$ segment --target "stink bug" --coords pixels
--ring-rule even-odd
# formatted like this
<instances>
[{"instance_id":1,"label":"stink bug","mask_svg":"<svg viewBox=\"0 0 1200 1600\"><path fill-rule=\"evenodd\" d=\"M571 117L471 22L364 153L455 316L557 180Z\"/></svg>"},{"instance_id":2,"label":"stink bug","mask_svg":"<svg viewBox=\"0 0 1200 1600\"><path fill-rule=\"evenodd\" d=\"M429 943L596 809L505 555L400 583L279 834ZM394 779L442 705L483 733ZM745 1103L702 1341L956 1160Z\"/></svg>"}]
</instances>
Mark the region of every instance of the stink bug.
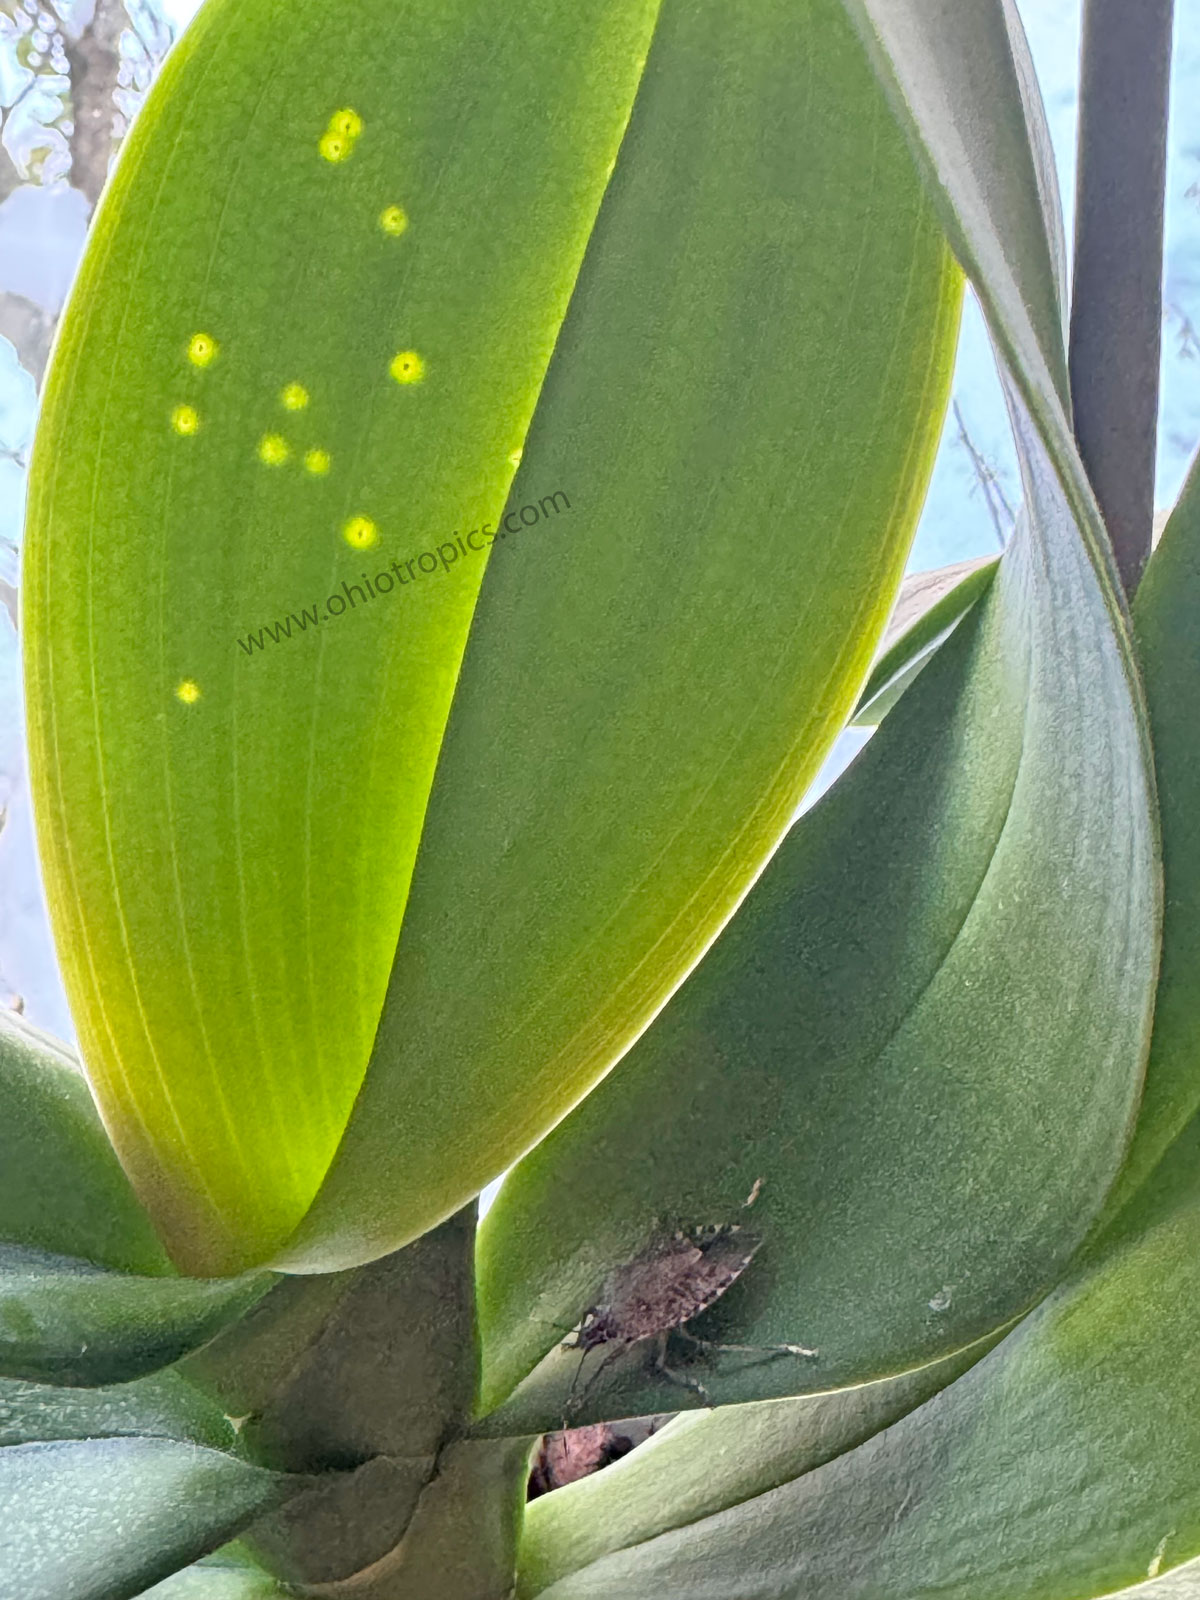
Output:
<instances>
[{"instance_id":1,"label":"stink bug","mask_svg":"<svg viewBox=\"0 0 1200 1600\"><path fill-rule=\"evenodd\" d=\"M573 1342L564 1347L588 1352L606 1344L614 1347L592 1376L588 1387L612 1361L633 1345L654 1339L653 1369L672 1382L708 1398L702 1383L673 1371L665 1362L667 1337L675 1332L700 1349L816 1358L818 1351L798 1344L762 1346L728 1345L702 1339L688 1331L687 1324L716 1302L749 1267L763 1240L735 1225L726 1224L677 1232L668 1239L654 1241L635 1258L611 1272L603 1285L599 1300L587 1309ZM752 1204L762 1184L759 1180L746 1204Z\"/></svg>"}]
</instances>

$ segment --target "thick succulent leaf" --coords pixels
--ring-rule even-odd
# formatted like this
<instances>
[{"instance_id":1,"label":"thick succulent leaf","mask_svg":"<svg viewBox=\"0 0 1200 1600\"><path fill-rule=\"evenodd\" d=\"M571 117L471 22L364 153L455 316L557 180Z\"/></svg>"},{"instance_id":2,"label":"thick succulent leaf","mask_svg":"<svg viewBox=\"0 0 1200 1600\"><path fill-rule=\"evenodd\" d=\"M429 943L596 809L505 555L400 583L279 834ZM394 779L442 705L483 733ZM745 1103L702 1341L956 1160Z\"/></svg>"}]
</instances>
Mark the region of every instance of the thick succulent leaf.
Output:
<instances>
[{"instance_id":1,"label":"thick succulent leaf","mask_svg":"<svg viewBox=\"0 0 1200 1600\"><path fill-rule=\"evenodd\" d=\"M295 1492L296 1483L220 1452L158 1438L113 1438L84 1441L27 1444L0 1449L0 1593L36 1600L126 1600L227 1541L258 1514Z\"/></svg>"},{"instance_id":2,"label":"thick succulent leaf","mask_svg":"<svg viewBox=\"0 0 1200 1600\"><path fill-rule=\"evenodd\" d=\"M515 509L561 487L571 510L522 530L526 512L505 515L514 535L490 564L463 664L372 1064L328 1180L281 1264L326 1269L388 1250L447 1214L546 1132L629 1046L718 931L763 863L854 701L894 594L940 425L959 287L906 148L838 0L766 0L750 9L702 0L664 5L634 112L533 422L509 505Z\"/></svg>"},{"instance_id":3,"label":"thick succulent leaf","mask_svg":"<svg viewBox=\"0 0 1200 1600\"><path fill-rule=\"evenodd\" d=\"M403 1537L395 1549L354 1582L353 1600L395 1600L395 1596L435 1597L439 1600L474 1600L511 1595L534 1438L483 1441L462 1440L449 1444L440 1455L437 1470L422 1494Z\"/></svg>"},{"instance_id":4,"label":"thick succulent leaf","mask_svg":"<svg viewBox=\"0 0 1200 1600\"><path fill-rule=\"evenodd\" d=\"M144 1592L141 1600L283 1600L289 1592L267 1574L250 1568L213 1562L190 1566Z\"/></svg>"},{"instance_id":5,"label":"thick succulent leaf","mask_svg":"<svg viewBox=\"0 0 1200 1600\"><path fill-rule=\"evenodd\" d=\"M1200 465L1195 465L1142 579L1134 602L1134 618L1151 723L1160 807L1165 884L1162 962L1146 1086L1137 1132L1117 1198L1124 1198L1144 1179L1169 1144L1200 1107L1200 998L1195 980L1200 961L1200 682L1197 669L1200 647Z\"/></svg>"},{"instance_id":6,"label":"thick succulent leaf","mask_svg":"<svg viewBox=\"0 0 1200 1600\"><path fill-rule=\"evenodd\" d=\"M866 42L927 179L949 237L980 298L992 332L1046 448L1115 612L1121 609L1120 586L1107 537L1070 428L1066 343L1066 247L1053 151L1033 63L1014 0L978 0L966 6L955 0L842 0Z\"/></svg>"},{"instance_id":7,"label":"thick succulent leaf","mask_svg":"<svg viewBox=\"0 0 1200 1600\"><path fill-rule=\"evenodd\" d=\"M390 966L435 758L484 562L455 537L496 522L629 109L658 0L526 0L517 13L477 0L364 0L349 13L301 0L281 28L275 0L210 0L171 56L134 129L99 214L51 367L33 464L23 593L31 769L50 912L85 1060L115 1145L177 1260L196 1272L234 1272L291 1231L321 1179L363 1076Z\"/></svg>"},{"instance_id":8,"label":"thick succulent leaf","mask_svg":"<svg viewBox=\"0 0 1200 1600\"><path fill-rule=\"evenodd\" d=\"M83 1261L0 1245L0 1371L4 1376L60 1385L103 1385L126 1381L167 1366L211 1338L227 1323L241 1315L270 1287L270 1275L261 1274L230 1280L138 1277L106 1271Z\"/></svg>"},{"instance_id":9,"label":"thick succulent leaf","mask_svg":"<svg viewBox=\"0 0 1200 1600\"><path fill-rule=\"evenodd\" d=\"M175 1371L164 1371L134 1381L103 1388L60 1387L0 1378L0 1447L38 1441L69 1440L139 1435L187 1441L237 1453L239 1436L229 1416Z\"/></svg>"},{"instance_id":10,"label":"thick succulent leaf","mask_svg":"<svg viewBox=\"0 0 1200 1600\"><path fill-rule=\"evenodd\" d=\"M1200 1556L1200 1377L1195 1359L1195 1308L1200 1292L1200 1124L1192 1123L1108 1234L1066 1282L983 1362L918 1410L847 1454L789 1485L595 1564L541 1591L553 1600L648 1600L667 1593L675 1600L1004 1600L1018 1594L1053 1600L1105 1595L1155 1577Z\"/></svg>"},{"instance_id":11,"label":"thick succulent leaf","mask_svg":"<svg viewBox=\"0 0 1200 1600\"><path fill-rule=\"evenodd\" d=\"M879 723L991 583L995 573L996 558L983 558L932 571L915 574L905 579L877 659L851 719L856 726L875 726Z\"/></svg>"},{"instance_id":12,"label":"thick succulent leaf","mask_svg":"<svg viewBox=\"0 0 1200 1600\"><path fill-rule=\"evenodd\" d=\"M171 1272L170 1264L108 1141L74 1057L59 1043L8 1012L0 1014L0 1241L82 1258L123 1271L151 1274Z\"/></svg>"},{"instance_id":13,"label":"thick succulent leaf","mask_svg":"<svg viewBox=\"0 0 1200 1600\"><path fill-rule=\"evenodd\" d=\"M1035 416L1065 412L1069 404L1066 353L1066 250L1052 145L1028 47L1014 0L980 0L964 7L955 0L843 0L864 38L941 207L954 249L976 286L1009 365L1020 374Z\"/></svg>"},{"instance_id":14,"label":"thick succulent leaf","mask_svg":"<svg viewBox=\"0 0 1200 1600\"><path fill-rule=\"evenodd\" d=\"M677 1416L637 1450L609 1468L534 1500L527 1509L520 1544L518 1596L532 1595L607 1554L641 1544L673 1528L683 1527L790 1481L853 1448L897 1420L962 1373L987 1347L981 1347L903 1376L831 1394L726 1407Z\"/></svg>"},{"instance_id":15,"label":"thick succulent leaf","mask_svg":"<svg viewBox=\"0 0 1200 1600\"><path fill-rule=\"evenodd\" d=\"M191 1565L144 1592L141 1600L283 1600L289 1592L268 1574L249 1567L214 1561Z\"/></svg>"},{"instance_id":16,"label":"thick succulent leaf","mask_svg":"<svg viewBox=\"0 0 1200 1600\"><path fill-rule=\"evenodd\" d=\"M857 1383L934 1359L1005 1323L1053 1283L1100 1209L1126 1149L1139 1094L1156 968L1158 861L1143 725L1127 673L1127 650L1054 476L1018 403L1014 408L1030 513L988 592L888 717L852 770L793 830L716 946L611 1077L508 1177L479 1234L485 1406L495 1406L596 1299L606 1277L668 1228L740 1220L764 1241L758 1256L696 1330L726 1343L817 1346L819 1359L709 1353L685 1369L719 1402ZM641 1346L604 1366L557 1347L496 1418L513 1429L560 1416L572 1387L579 1421L699 1403L654 1373ZM739 1206L761 1179L762 1193L749 1214Z\"/></svg>"}]
</instances>

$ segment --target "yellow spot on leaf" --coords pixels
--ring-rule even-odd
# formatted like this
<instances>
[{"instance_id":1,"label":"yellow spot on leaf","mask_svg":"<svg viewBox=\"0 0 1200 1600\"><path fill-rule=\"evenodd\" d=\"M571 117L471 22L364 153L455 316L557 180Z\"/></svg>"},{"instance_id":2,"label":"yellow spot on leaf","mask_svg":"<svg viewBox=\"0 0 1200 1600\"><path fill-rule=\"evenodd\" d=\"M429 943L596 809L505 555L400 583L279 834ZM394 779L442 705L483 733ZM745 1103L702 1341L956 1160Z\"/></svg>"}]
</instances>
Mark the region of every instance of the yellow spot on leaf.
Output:
<instances>
[{"instance_id":1,"label":"yellow spot on leaf","mask_svg":"<svg viewBox=\"0 0 1200 1600\"><path fill-rule=\"evenodd\" d=\"M334 113L330 121L329 127L331 131L352 140L356 139L362 131L363 127L362 119L353 109L345 108Z\"/></svg>"},{"instance_id":2,"label":"yellow spot on leaf","mask_svg":"<svg viewBox=\"0 0 1200 1600\"><path fill-rule=\"evenodd\" d=\"M330 469L331 461L329 453L321 449L309 449L304 458L304 466L306 471L313 475L320 476L327 474Z\"/></svg>"},{"instance_id":3,"label":"yellow spot on leaf","mask_svg":"<svg viewBox=\"0 0 1200 1600\"><path fill-rule=\"evenodd\" d=\"M182 436L190 436L196 433L200 425L200 418L195 408L189 405L183 404L175 407L171 414L171 426L176 433Z\"/></svg>"},{"instance_id":4,"label":"yellow spot on leaf","mask_svg":"<svg viewBox=\"0 0 1200 1600\"><path fill-rule=\"evenodd\" d=\"M258 447L258 457L265 465L276 466L284 464L290 457L290 447L285 439L277 434L266 434L260 441Z\"/></svg>"},{"instance_id":5,"label":"yellow spot on leaf","mask_svg":"<svg viewBox=\"0 0 1200 1600\"><path fill-rule=\"evenodd\" d=\"M392 377L400 384L413 384L422 380L424 373L424 363L417 351L407 350L398 353L390 364L389 370Z\"/></svg>"},{"instance_id":6,"label":"yellow spot on leaf","mask_svg":"<svg viewBox=\"0 0 1200 1600\"><path fill-rule=\"evenodd\" d=\"M370 548L378 541L379 534L376 524L365 516L356 516L347 521L342 530L343 537L351 547L359 550Z\"/></svg>"},{"instance_id":7,"label":"yellow spot on leaf","mask_svg":"<svg viewBox=\"0 0 1200 1600\"><path fill-rule=\"evenodd\" d=\"M197 368L206 368L215 360L220 348L214 338L207 333L199 332L192 336L187 348L187 358Z\"/></svg>"},{"instance_id":8,"label":"yellow spot on leaf","mask_svg":"<svg viewBox=\"0 0 1200 1600\"><path fill-rule=\"evenodd\" d=\"M320 154L331 163L341 162L350 156L363 127L362 118L349 107L334 112L319 144Z\"/></svg>"},{"instance_id":9,"label":"yellow spot on leaf","mask_svg":"<svg viewBox=\"0 0 1200 1600\"><path fill-rule=\"evenodd\" d=\"M183 703L189 705L196 703L201 696L201 691L195 680L187 679L180 682L176 690L176 696Z\"/></svg>"},{"instance_id":10,"label":"yellow spot on leaf","mask_svg":"<svg viewBox=\"0 0 1200 1600\"><path fill-rule=\"evenodd\" d=\"M303 409L308 405L310 396L307 390L300 383L291 383L284 387L280 395L280 401L284 408L290 411L298 411Z\"/></svg>"},{"instance_id":11,"label":"yellow spot on leaf","mask_svg":"<svg viewBox=\"0 0 1200 1600\"><path fill-rule=\"evenodd\" d=\"M523 453L522 448L518 448L511 452L508 458L509 462L515 467L519 465L521 461Z\"/></svg>"},{"instance_id":12,"label":"yellow spot on leaf","mask_svg":"<svg viewBox=\"0 0 1200 1600\"><path fill-rule=\"evenodd\" d=\"M404 233L408 225L408 218L403 208L397 205L390 205L381 212L379 219L379 225L386 234L393 236L398 236Z\"/></svg>"}]
</instances>

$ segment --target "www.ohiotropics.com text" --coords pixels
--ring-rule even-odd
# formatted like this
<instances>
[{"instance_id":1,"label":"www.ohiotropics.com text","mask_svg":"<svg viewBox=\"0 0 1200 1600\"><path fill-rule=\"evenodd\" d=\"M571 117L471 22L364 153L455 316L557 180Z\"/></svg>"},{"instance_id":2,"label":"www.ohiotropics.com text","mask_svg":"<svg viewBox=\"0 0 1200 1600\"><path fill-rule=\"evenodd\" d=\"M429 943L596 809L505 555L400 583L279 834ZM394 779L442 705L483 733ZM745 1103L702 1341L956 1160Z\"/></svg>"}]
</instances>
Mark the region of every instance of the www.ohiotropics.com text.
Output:
<instances>
[{"instance_id":1,"label":"www.ohiotropics.com text","mask_svg":"<svg viewBox=\"0 0 1200 1600\"><path fill-rule=\"evenodd\" d=\"M435 575L446 576L461 559L489 550L495 542L573 509L566 492L561 490L506 513L495 529L489 524L464 534L455 533L451 538L410 558L394 560L373 575L362 574L359 582L343 582L339 592L237 639L238 647L248 655L296 637L321 624L350 614L356 607L382 595L395 594L410 584Z\"/></svg>"}]
</instances>

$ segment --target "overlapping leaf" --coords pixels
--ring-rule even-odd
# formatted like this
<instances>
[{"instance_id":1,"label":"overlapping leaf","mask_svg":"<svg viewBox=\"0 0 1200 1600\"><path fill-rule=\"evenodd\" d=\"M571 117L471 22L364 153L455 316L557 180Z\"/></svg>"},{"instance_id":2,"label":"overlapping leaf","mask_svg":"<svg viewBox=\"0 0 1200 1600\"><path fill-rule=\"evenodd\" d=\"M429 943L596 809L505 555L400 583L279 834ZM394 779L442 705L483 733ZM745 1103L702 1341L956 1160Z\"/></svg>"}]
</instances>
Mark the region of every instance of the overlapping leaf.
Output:
<instances>
[{"instance_id":1,"label":"overlapping leaf","mask_svg":"<svg viewBox=\"0 0 1200 1600\"><path fill-rule=\"evenodd\" d=\"M200 1272L235 1271L291 1231L319 1183L363 1074L391 961L435 758L487 547L469 531L499 520L519 449L625 121L657 0L530 0L518 17L476 0L367 0L345 15L316 0L293 6L282 29L272 0L211 0L171 56L129 141L93 231L47 385L33 464L23 593L32 779L51 917L85 1060L121 1156L179 1261Z\"/></svg>"},{"instance_id":2,"label":"overlapping leaf","mask_svg":"<svg viewBox=\"0 0 1200 1600\"><path fill-rule=\"evenodd\" d=\"M618 1593L634 1600L668 1593L681 1600L912 1600L1009 1600L1017 1592L1051 1600L1110 1594L1200 1555L1200 1494L1195 1467L1200 1455L1200 1386L1194 1354L1194 1306L1200 1290L1200 1124L1193 1122L1110 1234L1060 1289L990 1356L935 1398L858 1449L767 1495L610 1557L537 1591L553 1600L586 1600Z\"/></svg>"},{"instance_id":3,"label":"overlapping leaf","mask_svg":"<svg viewBox=\"0 0 1200 1600\"><path fill-rule=\"evenodd\" d=\"M878 658L862 692L852 720L856 726L875 726L879 723L993 581L996 560L971 561L906 578Z\"/></svg>"},{"instance_id":4,"label":"overlapping leaf","mask_svg":"<svg viewBox=\"0 0 1200 1600\"><path fill-rule=\"evenodd\" d=\"M820 1361L728 1359L691 1368L716 1399L737 1399L859 1380L937 1356L1005 1321L1051 1283L1097 1213L1124 1153L1138 1099L1156 965L1158 865L1145 727L1119 602L1111 589L1093 506L1082 522L1052 463L1074 447L1056 432L1051 452L1014 394L1013 407L1028 502L1026 525L983 601L901 702L845 782L784 844L727 934L614 1076L511 1177L482 1229L482 1298L490 1404L499 1401L592 1300L609 1270L635 1255L661 1227L729 1220L756 1179L766 1184L750 1225L766 1242L706 1328L745 1344L817 1344ZM664 1409L671 1392L633 1357L584 1387L586 1416ZM526 1420L560 1411L579 1360L558 1352L499 1415ZM989 219L961 206L983 258L1002 249L1000 223L1040 227L1045 198L1031 157L1017 215ZM1012 55L992 89L1004 135L1021 106ZM926 85L906 83L918 128L942 128ZM980 12L984 54L990 26L1007 20ZM1051 384L1038 414L1054 415ZM1037 371L1021 387L1038 400Z\"/></svg>"},{"instance_id":5,"label":"overlapping leaf","mask_svg":"<svg viewBox=\"0 0 1200 1600\"><path fill-rule=\"evenodd\" d=\"M166 1366L213 1337L225 1324L241 1315L269 1288L271 1276L255 1273L231 1280L196 1280L180 1277L148 1278L110 1272L78 1259L0 1245L0 1375L50 1383L100 1385L125 1381Z\"/></svg>"},{"instance_id":6,"label":"overlapping leaf","mask_svg":"<svg viewBox=\"0 0 1200 1600\"><path fill-rule=\"evenodd\" d=\"M172 1271L148 1218L136 1199L105 1134L76 1061L65 1047L8 1012L0 1014L0 1239L9 1244L85 1259L117 1270L150 1275Z\"/></svg>"},{"instance_id":7,"label":"overlapping leaf","mask_svg":"<svg viewBox=\"0 0 1200 1600\"><path fill-rule=\"evenodd\" d=\"M227 1541L257 1515L295 1491L296 1484L224 1453L162 1438L109 1438L16 1445L0 1449L0 1592L32 1600L125 1600Z\"/></svg>"},{"instance_id":8,"label":"overlapping leaf","mask_svg":"<svg viewBox=\"0 0 1200 1600\"><path fill-rule=\"evenodd\" d=\"M460 677L371 1068L326 1184L282 1263L313 1269L383 1252L448 1213L552 1126L632 1042L727 918L780 835L855 697L894 593L937 435L958 298L957 281L888 108L836 0L769 0L745 11L707 0L664 6L625 139L527 440L510 507L562 486L572 509L512 537L490 563Z\"/></svg>"},{"instance_id":9,"label":"overlapping leaf","mask_svg":"<svg viewBox=\"0 0 1200 1600\"><path fill-rule=\"evenodd\" d=\"M898 1419L957 1376L984 1353L983 1347L903 1376L828 1395L754 1403L675 1417L643 1446L610 1468L537 1499L527 1509L522 1535L518 1595L532 1595L606 1555L639 1544L773 1489L852 1449Z\"/></svg>"},{"instance_id":10,"label":"overlapping leaf","mask_svg":"<svg viewBox=\"0 0 1200 1600\"><path fill-rule=\"evenodd\" d=\"M91 1388L61 1388L16 1380L0 1380L0 1447L26 1443L128 1436L159 1437L194 1443L236 1453L239 1438L227 1414L173 1370L109 1387Z\"/></svg>"},{"instance_id":11,"label":"overlapping leaf","mask_svg":"<svg viewBox=\"0 0 1200 1600\"><path fill-rule=\"evenodd\" d=\"M1200 693L1197 665L1200 641L1200 466L1194 465L1179 501L1148 564L1135 600L1134 615L1153 734L1163 841L1165 888L1162 964L1145 1093L1137 1133L1119 1195L1131 1194L1200 1106L1200 1012L1195 981L1200 955Z\"/></svg>"}]
</instances>

